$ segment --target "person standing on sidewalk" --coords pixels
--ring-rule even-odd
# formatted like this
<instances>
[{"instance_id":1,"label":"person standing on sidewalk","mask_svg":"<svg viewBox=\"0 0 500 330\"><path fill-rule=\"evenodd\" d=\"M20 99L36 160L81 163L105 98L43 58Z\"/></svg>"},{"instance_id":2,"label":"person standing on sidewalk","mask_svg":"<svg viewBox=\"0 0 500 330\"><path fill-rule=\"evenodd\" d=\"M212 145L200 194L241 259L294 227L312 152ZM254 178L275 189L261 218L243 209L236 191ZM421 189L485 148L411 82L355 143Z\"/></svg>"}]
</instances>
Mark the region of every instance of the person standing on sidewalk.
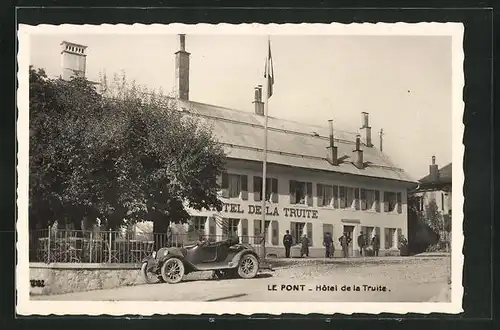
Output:
<instances>
[{"instance_id":1,"label":"person standing on sidewalk","mask_svg":"<svg viewBox=\"0 0 500 330\"><path fill-rule=\"evenodd\" d=\"M325 246L325 258L331 258L332 256L333 239L332 238L330 233L326 233L324 239L323 245Z\"/></svg>"},{"instance_id":2,"label":"person standing on sidewalk","mask_svg":"<svg viewBox=\"0 0 500 330\"><path fill-rule=\"evenodd\" d=\"M365 255L364 251L365 247L365 237L363 233L360 233L357 239L358 247L359 247L360 255L363 256Z\"/></svg>"},{"instance_id":3,"label":"person standing on sidewalk","mask_svg":"<svg viewBox=\"0 0 500 330\"><path fill-rule=\"evenodd\" d=\"M347 234L347 232L344 232L344 233L339 239L340 244L342 248L343 253L343 257L346 258L348 257L348 247L351 241L351 239Z\"/></svg>"},{"instance_id":4,"label":"person standing on sidewalk","mask_svg":"<svg viewBox=\"0 0 500 330\"><path fill-rule=\"evenodd\" d=\"M376 233L372 239L372 245L374 253L374 256L378 256L379 251L380 247L380 240L377 234Z\"/></svg>"},{"instance_id":5,"label":"person standing on sidewalk","mask_svg":"<svg viewBox=\"0 0 500 330\"><path fill-rule=\"evenodd\" d=\"M309 240L306 233L304 233L301 242L302 246L301 247L301 257L302 257L305 255L307 258L309 254Z\"/></svg>"},{"instance_id":6,"label":"person standing on sidewalk","mask_svg":"<svg viewBox=\"0 0 500 330\"><path fill-rule=\"evenodd\" d=\"M286 230L286 233L283 238L283 244L285 248L285 250L286 258L290 258L290 250L293 242L293 238L291 234L290 236L289 230Z\"/></svg>"}]
</instances>

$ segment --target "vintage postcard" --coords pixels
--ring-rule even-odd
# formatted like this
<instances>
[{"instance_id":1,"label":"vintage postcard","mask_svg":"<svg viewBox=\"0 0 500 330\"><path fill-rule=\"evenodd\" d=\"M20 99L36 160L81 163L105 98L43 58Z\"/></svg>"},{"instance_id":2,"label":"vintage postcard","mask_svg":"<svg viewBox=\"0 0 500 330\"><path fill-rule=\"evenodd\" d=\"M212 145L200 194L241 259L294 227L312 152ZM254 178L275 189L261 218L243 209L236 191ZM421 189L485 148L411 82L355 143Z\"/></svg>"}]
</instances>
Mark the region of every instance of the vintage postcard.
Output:
<instances>
[{"instance_id":1,"label":"vintage postcard","mask_svg":"<svg viewBox=\"0 0 500 330\"><path fill-rule=\"evenodd\" d=\"M463 25L458 23L332 24L152 25L20 25L18 33L18 128L17 312L22 315L227 314L320 314L462 312L463 130Z\"/></svg>"}]
</instances>

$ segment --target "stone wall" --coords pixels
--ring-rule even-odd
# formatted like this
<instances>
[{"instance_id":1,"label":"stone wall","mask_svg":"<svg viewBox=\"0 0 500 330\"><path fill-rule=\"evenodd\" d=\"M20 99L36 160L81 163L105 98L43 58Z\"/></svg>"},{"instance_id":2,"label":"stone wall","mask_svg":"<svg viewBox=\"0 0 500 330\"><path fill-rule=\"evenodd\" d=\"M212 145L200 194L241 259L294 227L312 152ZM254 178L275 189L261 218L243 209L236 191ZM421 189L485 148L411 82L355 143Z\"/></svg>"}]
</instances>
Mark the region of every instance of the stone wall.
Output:
<instances>
[{"instance_id":1,"label":"stone wall","mask_svg":"<svg viewBox=\"0 0 500 330\"><path fill-rule=\"evenodd\" d=\"M109 265L95 264L56 264L30 263L30 295L44 295L104 289L110 289L125 286L144 284L144 281L140 273L140 264L113 264Z\"/></svg>"}]
</instances>

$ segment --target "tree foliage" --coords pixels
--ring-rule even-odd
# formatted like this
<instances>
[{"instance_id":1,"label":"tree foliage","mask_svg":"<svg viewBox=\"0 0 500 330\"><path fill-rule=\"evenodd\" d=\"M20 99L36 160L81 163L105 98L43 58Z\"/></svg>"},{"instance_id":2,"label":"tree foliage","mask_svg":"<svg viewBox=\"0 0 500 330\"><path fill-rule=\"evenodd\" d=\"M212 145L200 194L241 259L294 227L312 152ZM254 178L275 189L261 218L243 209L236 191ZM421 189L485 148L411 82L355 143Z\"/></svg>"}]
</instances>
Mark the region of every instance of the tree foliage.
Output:
<instances>
[{"instance_id":1,"label":"tree foliage","mask_svg":"<svg viewBox=\"0 0 500 330\"><path fill-rule=\"evenodd\" d=\"M221 146L214 137L210 127L178 110L175 100L164 97L161 92L150 91L127 82L124 75L115 77L110 84L104 75L98 86L81 77L70 80L48 79L44 71L30 68L30 223L32 227L43 227L56 221L70 222L79 228L82 218L92 224L98 217L109 229L143 220L154 221L155 231L165 231L170 222L184 222L189 216L185 206L196 209L221 209L221 203L217 197L219 187L216 179L223 169L224 152Z\"/></svg>"},{"instance_id":2,"label":"tree foliage","mask_svg":"<svg viewBox=\"0 0 500 330\"><path fill-rule=\"evenodd\" d=\"M438 206L435 199L430 199L425 208L425 218L426 222L434 232L439 233L444 229L443 217L439 210Z\"/></svg>"}]
</instances>

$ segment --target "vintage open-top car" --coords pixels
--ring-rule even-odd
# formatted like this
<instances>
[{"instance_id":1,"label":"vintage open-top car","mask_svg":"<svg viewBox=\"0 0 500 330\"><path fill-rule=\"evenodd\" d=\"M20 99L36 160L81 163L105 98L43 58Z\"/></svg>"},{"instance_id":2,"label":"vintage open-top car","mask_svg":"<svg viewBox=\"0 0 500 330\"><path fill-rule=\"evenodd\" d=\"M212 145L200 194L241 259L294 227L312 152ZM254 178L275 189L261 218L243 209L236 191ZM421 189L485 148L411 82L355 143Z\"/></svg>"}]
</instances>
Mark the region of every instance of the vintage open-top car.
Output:
<instances>
[{"instance_id":1,"label":"vintage open-top car","mask_svg":"<svg viewBox=\"0 0 500 330\"><path fill-rule=\"evenodd\" d=\"M141 271L146 283L166 282L171 284L178 283L182 280L183 276L191 272L200 271L213 271L214 276L218 278L228 278L239 277L247 279L255 277L261 268L270 269L269 265L261 264L259 256L250 245L239 243L239 239L236 237L221 241L213 242L206 240L181 247L164 247L153 253L148 257L143 260Z\"/></svg>"}]
</instances>

